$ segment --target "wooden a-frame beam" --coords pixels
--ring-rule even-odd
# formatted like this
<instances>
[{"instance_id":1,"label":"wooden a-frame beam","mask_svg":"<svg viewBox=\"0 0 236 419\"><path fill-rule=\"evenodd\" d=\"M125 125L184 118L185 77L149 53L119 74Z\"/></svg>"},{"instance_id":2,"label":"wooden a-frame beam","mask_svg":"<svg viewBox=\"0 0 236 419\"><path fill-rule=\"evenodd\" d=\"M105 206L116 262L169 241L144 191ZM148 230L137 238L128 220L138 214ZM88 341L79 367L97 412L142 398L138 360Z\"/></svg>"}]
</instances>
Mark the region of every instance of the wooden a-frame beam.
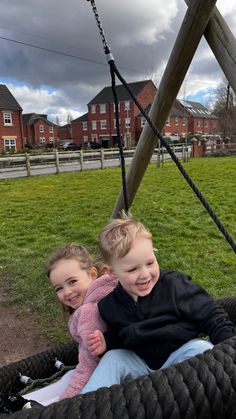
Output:
<instances>
[{"instance_id":1,"label":"wooden a-frame beam","mask_svg":"<svg viewBox=\"0 0 236 419\"><path fill-rule=\"evenodd\" d=\"M179 32L166 67L156 95L150 110L149 116L156 126L159 132L161 132L171 109L173 103L179 91L194 55L201 38L205 30L217 0L192 0L187 10ZM147 123L142 132L130 167L128 171L126 180L128 201L130 207L149 163L154 149L157 144L157 139L154 135L152 130ZM124 202L123 191L121 191L112 214L113 218L119 216L120 210L124 208Z\"/></svg>"}]
</instances>

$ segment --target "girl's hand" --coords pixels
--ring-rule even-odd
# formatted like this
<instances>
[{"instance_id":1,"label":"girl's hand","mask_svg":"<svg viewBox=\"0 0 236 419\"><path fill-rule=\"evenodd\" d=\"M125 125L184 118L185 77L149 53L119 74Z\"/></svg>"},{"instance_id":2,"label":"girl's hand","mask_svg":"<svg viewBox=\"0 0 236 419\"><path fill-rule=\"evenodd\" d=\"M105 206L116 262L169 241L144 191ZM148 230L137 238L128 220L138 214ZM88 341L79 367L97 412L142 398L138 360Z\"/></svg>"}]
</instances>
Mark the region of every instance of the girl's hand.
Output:
<instances>
[{"instance_id":1,"label":"girl's hand","mask_svg":"<svg viewBox=\"0 0 236 419\"><path fill-rule=\"evenodd\" d=\"M99 330L95 330L94 332L90 333L87 337L87 347L90 352L93 356L98 356L102 354L106 351L106 344L105 339L103 333Z\"/></svg>"}]
</instances>

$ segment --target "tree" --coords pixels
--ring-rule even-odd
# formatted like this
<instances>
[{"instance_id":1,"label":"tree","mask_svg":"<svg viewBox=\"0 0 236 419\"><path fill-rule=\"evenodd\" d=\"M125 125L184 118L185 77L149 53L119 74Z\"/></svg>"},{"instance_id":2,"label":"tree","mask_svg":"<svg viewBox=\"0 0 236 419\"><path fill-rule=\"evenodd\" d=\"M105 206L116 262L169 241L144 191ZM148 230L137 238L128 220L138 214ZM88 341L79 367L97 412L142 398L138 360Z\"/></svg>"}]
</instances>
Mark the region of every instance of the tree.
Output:
<instances>
[{"instance_id":1,"label":"tree","mask_svg":"<svg viewBox=\"0 0 236 419\"><path fill-rule=\"evenodd\" d=\"M232 90L229 85L224 87L218 88L217 94L217 98L214 106L213 113L220 118L220 129L222 133L223 139L227 138L227 137L234 141L236 140L236 98L235 94Z\"/></svg>"},{"instance_id":2,"label":"tree","mask_svg":"<svg viewBox=\"0 0 236 419\"><path fill-rule=\"evenodd\" d=\"M72 116L70 112L68 112L67 117L67 124L71 124L72 119L73 120Z\"/></svg>"},{"instance_id":3,"label":"tree","mask_svg":"<svg viewBox=\"0 0 236 419\"><path fill-rule=\"evenodd\" d=\"M56 116L56 123L59 127L60 125L60 123L59 116Z\"/></svg>"}]
</instances>

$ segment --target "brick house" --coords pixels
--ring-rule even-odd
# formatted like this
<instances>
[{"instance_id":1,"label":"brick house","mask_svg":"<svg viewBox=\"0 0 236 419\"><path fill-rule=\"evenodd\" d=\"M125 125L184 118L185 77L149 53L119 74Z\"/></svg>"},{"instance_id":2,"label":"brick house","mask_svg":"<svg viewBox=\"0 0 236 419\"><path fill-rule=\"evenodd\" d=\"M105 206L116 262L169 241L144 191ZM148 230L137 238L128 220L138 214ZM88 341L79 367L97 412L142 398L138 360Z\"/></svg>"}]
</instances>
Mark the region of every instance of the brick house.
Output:
<instances>
[{"instance_id":1,"label":"brick house","mask_svg":"<svg viewBox=\"0 0 236 419\"><path fill-rule=\"evenodd\" d=\"M200 134L201 135L214 135L219 134L220 127L219 124L219 118L213 114L204 106L200 103L191 101L182 101L178 100L178 105L185 113L188 133L194 135Z\"/></svg>"},{"instance_id":2,"label":"brick house","mask_svg":"<svg viewBox=\"0 0 236 419\"><path fill-rule=\"evenodd\" d=\"M72 128L71 124L65 124L65 125L57 127L58 141L59 142L71 141L72 143Z\"/></svg>"},{"instance_id":3,"label":"brick house","mask_svg":"<svg viewBox=\"0 0 236 419\"><path fill-rule=\"evenodd\" d=\"M22 114L22 109L21 107L9 90L6 85L0 84L0 153L6 151L15 151L19 150L23 148L23 137Z\"/></svg>"},{"instance_id":4,"label":"brick house","mask_svg":"<svg viewBox=\"0 0 236 419\"><path fill-rule=\"evenodd\" d=\"M105 148L117 145L117 138L115 118L114 97L110 86L102 89L88 104L88 113L72 121L72 137L74 142L84 144L99 144ZM139 110L129 95L126 89L123 85L116 85L119 103L120 121L120 127L121 137L125 146L129 147L135 145L137 141L136 124L136 118L139 113ZM157 89L151 80L135 82L128 84L142 106L145 107L153 101Z\"/></svg>"},{"instance_id":5,"label":"brick house","mask_svg":"<svg viewBox=\"0 0 236 419\"><path fill-rule=\"evenodd\" d=\"M186 137L186 135L214 135L219 134L219 119L209 111L206 107L201 104L197 102L188 101L184 101L176 99L172 107L161 134L164 136L176 137L177 138ZM137 120L137 132L139 136L145 124L145 118L139 113ZM150 105L144 110L148 113L151 105Z\"/></svg>"},{"instance_id":6,"label":"brick house","mask_svg":"<svg viewBox=\"0 0 236 419\"><path fill-rule=\"evenodd\" d=\"M57 125L51 122L47 119L47 115L43 114L30 113L22 115L23 122L24 144L26 146L32 147L36 147L40 146L43 147L48 147L46 146L52 147L57 144L58 139L57 132Z\"/></svg>"},{"instance_id":7,"label":"brick house","mask_svg":"<svg viewBox=\"0 0 236 419\"><path fill-rule=\"evenodd\" d=\"M83 144L86 146L91 140L88 135L88 113L85 114L71 121L72 132L72 136L73 142L74 142L78 144Z\"/></svg>"}]
</instances>

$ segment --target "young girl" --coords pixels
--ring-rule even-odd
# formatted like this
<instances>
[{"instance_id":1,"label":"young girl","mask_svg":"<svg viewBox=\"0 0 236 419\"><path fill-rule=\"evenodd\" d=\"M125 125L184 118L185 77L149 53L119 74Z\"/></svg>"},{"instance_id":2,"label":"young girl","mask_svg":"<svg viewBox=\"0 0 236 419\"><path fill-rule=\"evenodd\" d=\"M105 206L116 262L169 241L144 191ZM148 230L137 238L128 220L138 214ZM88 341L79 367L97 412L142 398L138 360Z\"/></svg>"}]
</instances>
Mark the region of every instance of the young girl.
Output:
<instances>
[{"instance_id":1,"label":"young girl","mask_svg":"<svg viewBox=\"0 0 236 419\"><path fill-rule=\"evenodd\" d=\"M48 277L56 293L57 297L62 304L70 312L69 323L69 331L73 338L79 343L78 364L71 376L70 382L68 386L58 399L72 397L79 394L89 379L93 371L99 362L99 358L91 355L86 346L87 335L96 329L105 331L106 327L98 312L97 303L112 290L117 284L117 280L105 274L105 267L100 262L96 263L85 247L72 243L58 248L49 258L47 268Z\"/></svg>"}]
</instances>

